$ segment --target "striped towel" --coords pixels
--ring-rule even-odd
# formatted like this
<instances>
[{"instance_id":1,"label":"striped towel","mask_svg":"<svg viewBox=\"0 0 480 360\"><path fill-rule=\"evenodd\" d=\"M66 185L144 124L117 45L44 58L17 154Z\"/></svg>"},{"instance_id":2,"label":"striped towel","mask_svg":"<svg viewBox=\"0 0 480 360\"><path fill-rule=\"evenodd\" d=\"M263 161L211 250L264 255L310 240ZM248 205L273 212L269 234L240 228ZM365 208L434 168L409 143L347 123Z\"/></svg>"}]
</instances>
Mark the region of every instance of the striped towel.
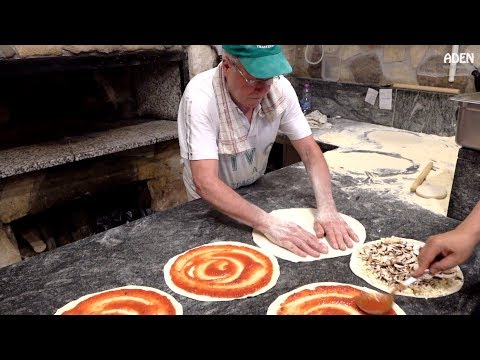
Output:
<instances>
[{"instance_id":1,"label":"striped towel","mask_svg":"<svg viewBox=\"0 0 480 360\"><path fill-rule=\"evenodd\" d=\"M233 155L243 152L251 148L247 140L248 131L242 123L240 118L240 114L236 111L236 106L231 97L228 91L223 74L223 65L221 62L217 67L217 69L212 80L220 121L219 141L218 146L220 154ZM270 122L283 113L286 109L286 99L281 88L274 82L271 86L270 90L261 102L261 110Z\"/></svg>"}]
</instances>

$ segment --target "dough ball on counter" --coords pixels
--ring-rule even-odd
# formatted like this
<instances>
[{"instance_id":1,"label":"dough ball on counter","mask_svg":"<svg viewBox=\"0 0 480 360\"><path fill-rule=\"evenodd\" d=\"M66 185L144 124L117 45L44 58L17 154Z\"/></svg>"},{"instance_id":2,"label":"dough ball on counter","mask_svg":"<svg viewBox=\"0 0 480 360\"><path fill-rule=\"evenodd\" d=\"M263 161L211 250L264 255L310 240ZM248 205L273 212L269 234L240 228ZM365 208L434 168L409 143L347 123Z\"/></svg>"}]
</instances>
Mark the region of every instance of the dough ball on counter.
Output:
<instances>
[{"instance_id":1,"label":"dough ball on counter","mask_svg":"<svg viewBox=\"0 0 480 360\"><path fill-rule=\"evenodd\" d=\"M426 182L425 182L419 186L416 190L416 194L421 197L429 199L429 198L440 199L444 199L447 195L447 191L445 187L433 184Z\"/></svg>"}]
</instances>

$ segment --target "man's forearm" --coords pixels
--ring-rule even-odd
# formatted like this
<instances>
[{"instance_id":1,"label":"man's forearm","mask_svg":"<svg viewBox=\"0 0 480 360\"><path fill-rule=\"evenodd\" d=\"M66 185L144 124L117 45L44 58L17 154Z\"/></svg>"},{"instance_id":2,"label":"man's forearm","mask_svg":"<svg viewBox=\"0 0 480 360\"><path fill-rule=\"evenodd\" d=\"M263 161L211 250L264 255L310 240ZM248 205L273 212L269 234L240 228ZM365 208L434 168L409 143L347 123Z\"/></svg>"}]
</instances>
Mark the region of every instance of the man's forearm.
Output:
<instances>
[{"instance_id":1,"label":"man's forearm","mask_svg":"<svg viewBox=\"0 0 480 360\"><path fill-rule=\"evenodd\" d=\"M331 179L329 171L326 163L322 155L318 160L306 165L306 169L310 179L314 191L317 204L317 209L325 205L334 206L334 201L332 195L331 183Z\"/></svg>"},{"instance_id":2,"label":"man's forearm","mask_svg":"<svg viewBox=\"0 0 480 360\"><path fill-rule=\"evenodd\" d=\"M315 142L315 146L307 148L301 156L313 188L318 209L326 205L329 206L335 206L332 194L330 173L326 161L317 144Z\"/></svg>"},{"instance_id":3,"label":"man's forearm","mask_svg":"<svg viewBox=\"0 0 480 360\"><path fill-rule=\"evenodd\" d=\"M207 184L202 185L200 192L201 197L221 212L236 220L253 228L263 231L268 220L268 215L265 211L241 197L238 193L229 187L218 178L215 178L210 180Z\"/></svg>"}]
</instances>

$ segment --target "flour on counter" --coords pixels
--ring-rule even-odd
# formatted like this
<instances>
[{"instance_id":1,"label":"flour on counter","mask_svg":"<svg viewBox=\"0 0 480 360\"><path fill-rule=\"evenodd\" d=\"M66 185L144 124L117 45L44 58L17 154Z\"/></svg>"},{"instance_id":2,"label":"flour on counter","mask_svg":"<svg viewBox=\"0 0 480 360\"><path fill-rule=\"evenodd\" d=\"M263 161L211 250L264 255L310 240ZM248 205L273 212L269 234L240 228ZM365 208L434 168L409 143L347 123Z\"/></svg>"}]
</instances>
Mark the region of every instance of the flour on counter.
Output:
<instances>
[{"instance_id":1,"label":"flour on counter","mask_svg":"<svg viewBox=\"0 0 480 360\"><path fill-rule=\"evenodd\" d=\"M409 132L402 130L380 130L368 131L366 125L361 124L358 128L353 127L336 132L332 131L322 134L314 134L315 140L339 146L339 149L329 151L324 154L333 177L337 175L350 175L356 184L343 190L353 192L358 188L368 189L381 193L390 194L402 200L419 205L441 215L446 215L447 211L459 147L455 142L454 137L443 137L435 135ZM429 161L433 161L433 167L425 181L433 185L445 188L448 194L444 199L428 199L420 197L414 192L410 192L410 186L423 168Z\"/></svg>"},{"instance_id":2,"label":"flour on counter","mask_svg":"<svg viewBox=\"0 0 480 360\"><path fill-rule=\"evenodd\" d=\"M400 173L413 165L413 163L407 159L390 156L389 155L376 152L366 152L338 149L340 150L326 152L324 155L328 164L335 164L335 169L339 168L345 171L346 173L351 172L358 174L365 174L368 172L378 176L385 172L389 174Z\"/></svg>"}]
</instances>

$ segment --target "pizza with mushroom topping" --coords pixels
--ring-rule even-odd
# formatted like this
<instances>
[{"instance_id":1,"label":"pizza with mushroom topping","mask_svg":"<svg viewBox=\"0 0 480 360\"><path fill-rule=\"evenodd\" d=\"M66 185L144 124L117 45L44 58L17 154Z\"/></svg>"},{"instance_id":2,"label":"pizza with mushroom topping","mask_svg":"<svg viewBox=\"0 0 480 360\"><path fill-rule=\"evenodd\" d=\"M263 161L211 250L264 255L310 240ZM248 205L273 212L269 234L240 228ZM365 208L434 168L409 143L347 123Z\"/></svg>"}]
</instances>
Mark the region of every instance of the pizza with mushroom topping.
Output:
<instances>
[{"instance_id":1,"label":"pizza with mushroom topping","mask_svg":"<svg viewBox=\"0 0 480 360\"><path fill-rule=\"evenodd\" d=\"M398 283L405 280L411 276L411 272L418 267L418 256L420 248L424 245L424 242L412 239L394 237L384 238L374 241L370 241L355 249L351 256L350 263L351 270L358 276L371 285L388 293ZM464 282L464 277L460 268L457 266L451 269L437 273L434 275L426 274L419 280L409 287L396 293L398 295L422 298L432 298L446 296L454 293L460 290Z\"/></svg>"}]
</instances>

